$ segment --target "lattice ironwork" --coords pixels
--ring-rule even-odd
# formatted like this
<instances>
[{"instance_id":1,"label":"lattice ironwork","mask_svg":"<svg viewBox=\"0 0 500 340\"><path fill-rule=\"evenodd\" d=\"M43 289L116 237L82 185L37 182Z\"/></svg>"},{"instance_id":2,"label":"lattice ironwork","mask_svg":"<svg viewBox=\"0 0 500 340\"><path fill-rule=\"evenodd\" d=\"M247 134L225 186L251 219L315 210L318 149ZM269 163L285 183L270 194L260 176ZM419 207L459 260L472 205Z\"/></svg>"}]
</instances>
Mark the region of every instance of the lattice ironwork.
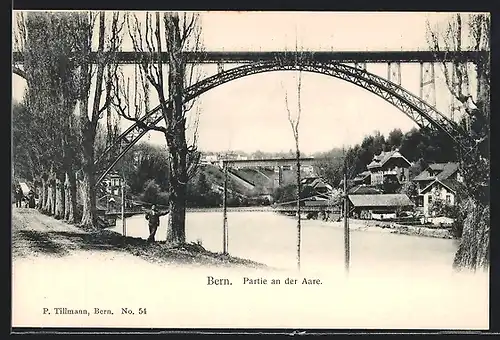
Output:
<instances>
[{"instance_id":1,"label":"lattice ironwork","mask_svg":"<svg viewBox=\"0 0 500 340\"><path fill-rule=\"evenodd\" d=\"M393 63L389 62L388 65L388 74L387 79L398 85L401 85L401 63L399 62Z\"/></svg>"},{"instance_id":2,"label":"lattice ironwork","mask_svg":"<svg viewBox=\"0 0 500 340\"><path fill-rule=\"evenodd\" d=\"M366 71L366 62L355 62L354 66L357 70L358 69Z\"/></svg>"},{"instance_id":3,"label":"lattice ironwork","mask_svg":"<svg viewBox=\"0 0 500 340\"><path fill-rule=\"evenodd\" d=\"M442 130L456 143L467 150L471 147L471 141L465 131L457 124L441 113L433 106L404 89L399 85L363 70L340 63L323 63L312 59L304 58L297 61L293 58L276 58L276 60L252 63L228 70L202 80L186 89L184 101L189 101L211 89L236 79L255 74L274 71L303 71L323 74L341 79L361 87L373 93L394 105L421 127L425 127ZM159 105L143 116L140 123L130 127L118 137L117 141L105 151L104 155L97 161L97 167L100 171L99 183L125 153L148 131L147 126L151 124L156 125L162 120L162 116ZM121 151L116 159L110 164L103 164L108 152L119 149L121 145ZM171 109L169 104L165 109Z\"/></svg>"},{"instance_id":4,"label":"lattice ironwork","mask_svg":"<svg viewBox=\"0 0 500 340\"><path fill-rule=\"evenodd\" d=\"M436 95L435 76L435 72L434 63L422 62L420 65L420 98L434 107L436 104Z\"/></svg>"}]
</instances>

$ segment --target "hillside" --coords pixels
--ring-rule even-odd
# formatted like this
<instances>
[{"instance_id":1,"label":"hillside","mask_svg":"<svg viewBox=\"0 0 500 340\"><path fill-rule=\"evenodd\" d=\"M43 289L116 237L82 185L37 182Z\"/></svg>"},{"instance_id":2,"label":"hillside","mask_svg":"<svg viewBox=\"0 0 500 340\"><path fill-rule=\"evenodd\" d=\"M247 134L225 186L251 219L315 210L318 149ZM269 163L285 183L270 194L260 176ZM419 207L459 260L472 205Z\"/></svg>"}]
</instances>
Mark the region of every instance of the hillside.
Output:
<instances>
[{"instance_id":1,"label":"hillside","mask_svg":"<svg viewBox=\"0 0 500 340\"><path fill-rule=\"evenodd\" d=\"M230 169L228 179L228 188L242 195L250 197L266 194L271 194L275 188L278 178L278 173L271 169L260 167L253 167L255 168ZM221 187L224 185L224 176L223 172L219 167L212 165L205 165L201 168L204 173L209 183ZM294 184L296 180L296 174L295 170L283 170L283 181L282 185Z\"/></svg>"},{"instance_id":2,"label":"hillside","mask_svg":"<svg viewBox=\"0 0 500 340\"><path fill-rule=\"evenodd\" d=\"M224 187L224 174L222 170L218 167L213 165L205 165L200 168L204 173L206 177L207 181L210 185L214 185L220 187ZM252 196L256 195L255 191L253 190L253 186L249 184L238 178L230 173L228 177L228 189L233 190L237 193L246 196Z\"/></svg>"}]
</instances>

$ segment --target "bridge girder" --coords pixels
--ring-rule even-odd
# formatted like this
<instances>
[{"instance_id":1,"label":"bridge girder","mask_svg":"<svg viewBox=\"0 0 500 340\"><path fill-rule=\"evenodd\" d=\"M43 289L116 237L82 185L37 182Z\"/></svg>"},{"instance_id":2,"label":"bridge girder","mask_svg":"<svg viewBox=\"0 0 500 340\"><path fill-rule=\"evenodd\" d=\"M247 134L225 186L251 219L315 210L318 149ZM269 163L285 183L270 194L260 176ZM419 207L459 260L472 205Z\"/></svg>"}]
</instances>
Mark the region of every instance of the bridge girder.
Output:
<instances>
[{"instance_id":1,"label":"bridge girder","mask_svg":"<svg viewBox=\"0 0 500 340\"><path fill-rule=\"evenodd\" d=\"M361 87L373 93L394 105L421 127L433 128L442 130L457 144L464 149L469 149L471 141L465 131L457 124L438 111L435 107L430 105L420 98L410 93L399 85L363 70L340 63L329 63L319 62L312 58L303 58L298 61L287 58L277 58L270 61L264 61L248 64L225 71L204 79L186 89L184 101L187 102L204 93L218 86L236 79L255 74L274 71L301 71L319 73L341 79ZM121 134L113 144L107 148L101 158L96 161L96 168L100 173L97 182L98 184L125 153L147 133L147 125L157 125L163 118L159 106L146 113L141 120L142 124L134 124ZM121 150L116 158L108 164L104 164L111 153ZM168 108L172 107L169 102Z\"/></svg>"},{"instance_id":2,"label":"bridge girder","mask_svg":"<svg viewBox=\"0 0 500 340\"><path fill-rule=\"evenodd\" d=\"M305 51L301 52L306 58L321 62L363 63L414 62L473 62L486 56L489 52L487 51ZM195 52L184 52L184 56L188 62L197 63L245 63L252 62L271 61L277 58L286 58L295 59L294 52L286 51L271 51L257 52L235 51L213 51ZM135 52L133 51L121 51L114 54L115 60L120 64L138 64L145 59L158 59L158 53ZM23 62L23 56L22 52L13 52L13 64L19 64ZM97 52L91 52L89 58L91 63L96 63L97 59ZM168 56L166 52L162 52L161 57L163 62L168 63Z\"/></svg>"}]
</instances>

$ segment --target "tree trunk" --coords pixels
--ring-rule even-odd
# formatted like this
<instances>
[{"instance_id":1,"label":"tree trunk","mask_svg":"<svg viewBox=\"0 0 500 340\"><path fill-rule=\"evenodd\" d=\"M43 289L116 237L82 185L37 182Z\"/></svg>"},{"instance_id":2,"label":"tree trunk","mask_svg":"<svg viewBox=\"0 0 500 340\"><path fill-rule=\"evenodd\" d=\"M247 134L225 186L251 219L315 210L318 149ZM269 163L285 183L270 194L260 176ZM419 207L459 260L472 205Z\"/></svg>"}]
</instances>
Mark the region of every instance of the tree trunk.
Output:
<instances>
[{"instance_id":1,"label":"tree trunk","mask_svg":"<svg viewBox=\"0 0 500 340\"><path fill-rule=\"evenodd\" d=\"M47 198L45 203L44 210L43 208L45 214L52 215L53 209L52 210L54 194L53 193L54 183L53 178L51 173L47 181Z\"/></svg>"},{"instance_id":2,"label":"tree trunk","mask_svg":"<svg viewBox=\"0 0 500 340\"><path fill-rule=\"evenodd\" d=\"M41 181L41 185L39 194L38 209L41 211L43 211L47 197L47 185L46 180L42 175Z\"/></svg>"},{"instance_id":3,"label":"tree trunk","mask_svg":"<svg viewBox=\"0 0 500 340\"><path fill-rule=\"evenodd\" d=\"M40 184L37 188L38 197L38 201L36 205L36 207L38 210L42 210L43 204L43 194L45 190L45 180L42 178L40 178Z\"/></svg>"},{"instance_id":4,"label":"tree trunk","mask_svg":"<svg viewBox=\"0 0 500 340\"><path fill-rule=\"evenodd\" d=\"M46 205L44 210L47 215L52 216L53 196L53 189L54 185L52 180L51 178L48 182L47 197Z\"/></svg>"},{"instance_id":5,"label":"tree trunk","mask_svg":"<svg viewBox=\"0 0 500 340\"><path fill-rule=\"evenodd\" d=\"M187 172L187 158L188 150L185 135L185 128L186 120L184 114L184 106L183 102L185 66L182 55L182 45L179 27L179 18L177 13L171 13L166 16L165 25L167 29L166 40L169 60L168 77L168 87L169 95L172 101L172 110L170 118L167 110L162 110L167 127L167 131L165 135L170 155L170 171L171 175L170 180L170 218L167 233L167 241L176 244L180 244L185 243L185 220L186 188L188 179ZM164 97L162 92L160 97Z\"/></svg>"},{"instance_id":6,"label":"tree trunk","mask_svg":"<svg viewBox=\"0 0 500 340\"><path fill-rule=\"evenodd\" d=\"M82 202L83 208L82 217L80 225L86 227L97 228L96 204L96 200L94 166L94 144L95 134L89 121L83 131L83 139L82 143L83 153L83 174L84 172L82 187Z\"/></svg>"},{"instance_id":7,"label":"tree trunk","mask_svg":"<svg viewBox=\"0 0 500 340\"><path fill-rule=\"evenodd\" d=\"M70 202L69 183L68 174L66 171L65 176L64 186L65 198L65 207L64 220L67 221L68 221L68 215L70 211Z\"/></svg>"},{"instance_id":8,"label":"tree trunk","mask_svg":"<svg viewBox=\"0 0 500 340\"><path fill-rule=\"evenodd\" d=\"M300 156L300 152L299 147L298 136L295 136L296 144L296 154L297 168L296 172L297 188L297 265L300 270L301 252L301 214L300 197L301 189Z\"/></svg>"},{"instance_id":9,"label":"tree trunk","mask_svg":"<svg viewBox=\"0 0 500 340\"><path fill-rule=\"evenodd\" d=\"M96 208L94 184L95 181L93 173L84 170L84 176L82 186L82 202L83 208L82 217L80 225L82 226L96 228L97 226Z\"/></svg>"},{"instance_id":10,"label":"tree trunk","mask_svg":"<svg viewBox=\"0 0 500 340\"><path fill-rule=\"evenodd\" d=\"M54 175L51 182L52 186L51 187L51 193L52 197L51 202L51 207L50 214L53 216L55 216L56 212L56 198L57 194L56 181L56 176Z\"/></svg>"},{"instance_id":11,"label":"tree trunk","mask_svg":"<svg viewBox=\"0 0 500 340\"><path fill-rule=\"evenodd\" d=\"M186 210L185 206L186 192L186 185L177 185L175 190L172 190L169 205L170 209L170 213L167 230L167 235L166 239L169 244L177 245L185 243L185 220Z\"/></svg>"},{"instance_id":12,"label":"tree trunk","mask_svg":"<svg viewBox=\"0 0 500 340\"><path fill-rule=\"evenodd\" d=\"M167 242L174 244L181 244L185 243L185 233L186 195L187 187L186 189L187 178L186 153L180 151L174 147L169 149L172 158L170 173L171 171L170 184L170 200L169 204L170 210L170 216L168 225L166 238Z\"/></svg>"},{"instance_id":13,"label":"tree trunk","mask_svg":"<svg viewBox=\"0 0 500 340\"><path fill-rule=\"evenodd\" d=\"M42 208L42 212L45 214L47 214L49 210L48 211L50 196L50 188L49 190L50 184L50 180L49 178L45 180L44 200L43 203Z\"/></svg>"},{"instance_id":14,"label":"tree trunk","mask_svg":"<svg viewBox=\"0 0 500 340\"><path fill-rule=\"evenodd\" d=\"M453 267L458 270L467 269L474 271L477 269L487 269L489 265L489 234L490 218L489 207L482 204L476 200L470 198L466 201L464 209L467 211L467 216L464 222L462 238L460 245L455 257Z\"/></svg>"},{"instance_id":15,"label":"tree trunk","mask_svg":"<svg viewBox=\"0 0 500 340\"><path fill-rule=\"evenodd\" d=\"M56 195L55 198L55 213L54 215L56 219L63 219L65 215L65 197L64 180L65 176L64 172L62 173L58 173L56 177L55 184Z\"/></svg>"},{"instance_id":16,"label":"tree trunk","mask_svg":"<svg viewBox=\"0 0 500 340\"><path fill-rule=\"evenodd\" d=\"M65 220L71 223L76 223L76 213L75 215L76 207L76 180L74 172L71 170L65 173L65 195L66 199Z\"/></svg>"}]
</instances>

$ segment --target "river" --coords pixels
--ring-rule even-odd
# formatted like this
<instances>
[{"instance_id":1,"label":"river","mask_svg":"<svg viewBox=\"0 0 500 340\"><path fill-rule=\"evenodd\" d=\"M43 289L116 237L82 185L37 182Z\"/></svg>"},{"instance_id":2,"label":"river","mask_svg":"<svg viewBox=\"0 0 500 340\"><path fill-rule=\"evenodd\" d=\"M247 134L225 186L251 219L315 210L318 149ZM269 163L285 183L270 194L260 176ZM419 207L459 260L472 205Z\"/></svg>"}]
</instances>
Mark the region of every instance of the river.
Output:
<instances>
[{"instance_id":1,"label":"river","mask_svg":"<svg viewBox=\"0 0 500 340\"><path fill-rule=\"evenodd\" d=\"M458 245L456 240L393 234L389 230L371 227L365 230L359 230L361 226L350 223L350 267L352 272L375 273L388 270L392 273L405 275L441 270L449 271ZM228 250L231 255L253 260L278 269L291 269L296 267L297 239L296 219L271 212L228 212ZM302 220L301 247L301 268L307 270L336 272L344 269L344 231L342 222L327 222L316 220ZM200 241L207 250L218 252L222 251L222 224L223 218L221 212L188 212L186 218L186 237L188 242ZM147 222L142 214L127 218L127 236L147 238L148 234ZM168 216L163 216L155 239L165 241ZM122 233L122 227L120 219L112 230Z\"/></svg>"}]
</instances>

